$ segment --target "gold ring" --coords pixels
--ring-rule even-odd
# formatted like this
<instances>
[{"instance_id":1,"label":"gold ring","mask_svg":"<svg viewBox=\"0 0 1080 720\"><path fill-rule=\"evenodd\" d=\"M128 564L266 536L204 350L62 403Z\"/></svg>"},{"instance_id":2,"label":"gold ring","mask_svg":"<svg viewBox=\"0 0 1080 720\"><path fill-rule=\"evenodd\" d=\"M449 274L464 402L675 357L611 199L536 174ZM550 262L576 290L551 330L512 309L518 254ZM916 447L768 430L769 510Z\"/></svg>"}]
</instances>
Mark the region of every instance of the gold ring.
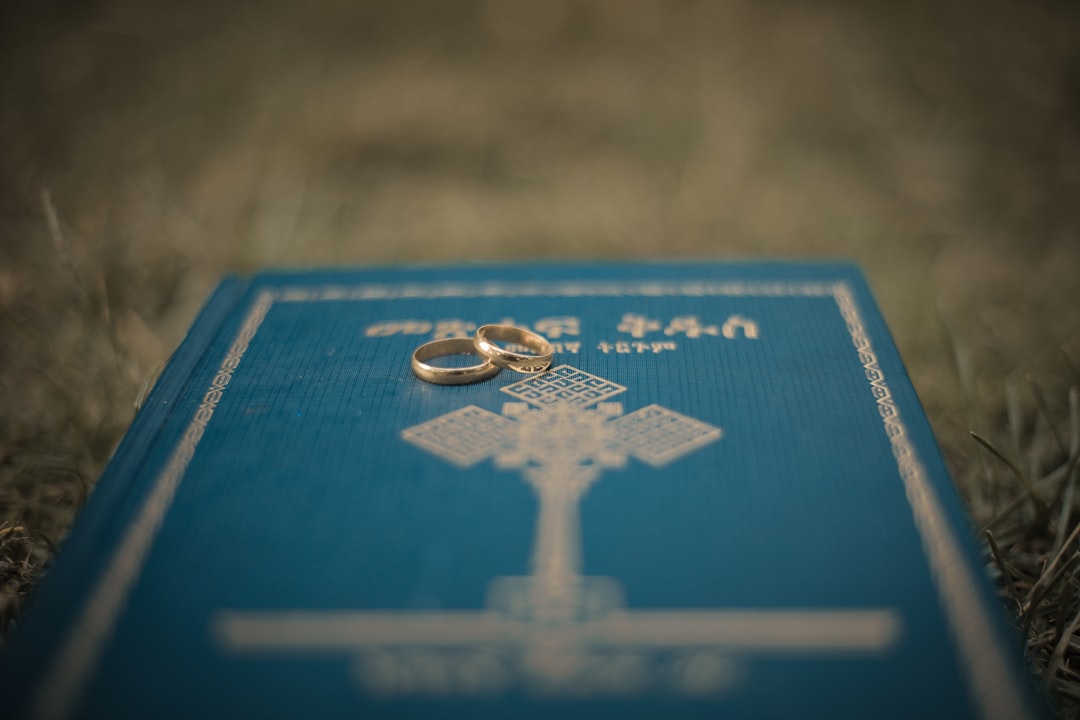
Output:
<instances>
[{"instance_id":1,"label":"gold ring","mask_svg":"<svg viewBox=\"0 0 1080 720\"><path fill-rule=\"evenodd\" d=\"M525 373L533 373L543 371L549 367L553 358L553 346L544 337L522 328L508 325L491 324L482 326L477 330L473 340L477 351L496 365ZM501 347L494 342L496 340L524 346L535 354L518 353Z\"/></svg>"},{"instance_id":2,"label":"gold ring","mask_svg":"<svg viewBox=\"0 0 1080 720\"><path fill-rule=\"evenodd\" d=\"M413 352L411 364L414 374L420 379L430 383L444 385L462 385L480 381L496 375L501 369L482 355L483 363L462 367L441 367L430 365L425 362L434 358L458 354L479 355L472 338L447 338L424 343Z\"/></svg>"}]
</instances>

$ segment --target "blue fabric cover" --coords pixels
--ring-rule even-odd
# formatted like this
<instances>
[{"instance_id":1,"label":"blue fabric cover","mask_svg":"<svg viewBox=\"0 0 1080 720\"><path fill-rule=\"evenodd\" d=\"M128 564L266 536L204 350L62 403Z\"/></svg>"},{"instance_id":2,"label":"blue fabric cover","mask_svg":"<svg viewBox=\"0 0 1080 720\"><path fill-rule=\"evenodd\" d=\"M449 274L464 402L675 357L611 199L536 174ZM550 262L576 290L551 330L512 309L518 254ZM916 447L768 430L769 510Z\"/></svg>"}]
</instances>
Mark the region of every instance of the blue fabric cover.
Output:
<instances>
[{"instance_id":1,"label":"blue fabric cover","mask_svg":"<svg viewBox=\"0 0 1080 720\"><path fill-rule=\"evenodd\" d=\"M95 490L0 665L3 702L28 717L503 718L1020 717L1034 712L1015 638L1006 630L967 523L909 379L860 272L845 263L705 263L475 266L269 273L224 281L180 346ZM507 370L476 385L440 386L420 382L409 370L413 348L438 336L469 335L480 324L500 322L533 328L555 343L554 369L534 377Z\"/></svg>"}]
</instances>

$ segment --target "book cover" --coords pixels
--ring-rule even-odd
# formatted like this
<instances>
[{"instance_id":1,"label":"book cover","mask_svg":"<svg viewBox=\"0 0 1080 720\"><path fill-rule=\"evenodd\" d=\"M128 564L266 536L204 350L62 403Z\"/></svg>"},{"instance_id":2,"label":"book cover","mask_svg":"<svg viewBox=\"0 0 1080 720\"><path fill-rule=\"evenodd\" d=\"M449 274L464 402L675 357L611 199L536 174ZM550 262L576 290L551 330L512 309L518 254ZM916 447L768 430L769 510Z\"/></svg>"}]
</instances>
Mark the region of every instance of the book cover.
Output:
<instances>
[{"instance_id":1,"label":"book cover","mask_svg":"<svg viewBox=\"0 0 1080 720\"><path fill-rule=\"evenodd\" d=\"M1009 634L924 414L863 277L849 264L667 263L663 264L474 266L258 274L224 281L178 349L103 475L0 662L0 689L18 718L260 717L265 718L576 717L644 718L875 717L1020 718L1038 716L1016 640ZM413 350L431 339L468 336L485 323L507 323L540 332L555 346L552 368L540 373L503 372L481 383L447 386L422 382L409 369Z\"/></svg>"}]
</instances>

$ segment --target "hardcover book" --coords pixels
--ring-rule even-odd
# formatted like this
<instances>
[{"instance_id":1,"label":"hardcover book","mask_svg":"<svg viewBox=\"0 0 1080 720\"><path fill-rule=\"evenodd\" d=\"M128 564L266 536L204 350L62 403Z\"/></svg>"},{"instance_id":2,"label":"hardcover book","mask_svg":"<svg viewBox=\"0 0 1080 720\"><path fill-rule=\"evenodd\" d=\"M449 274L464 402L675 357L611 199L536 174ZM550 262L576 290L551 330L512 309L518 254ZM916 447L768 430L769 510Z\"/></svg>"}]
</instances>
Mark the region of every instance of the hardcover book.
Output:
<instances>
[{"instance_id":1,"label":"hardcover book","mask_svg":"<svg viewBox=\"0 0 1080 720\"><path fill-rule=\"evenodd\" d=\"M171 360L104 473L2 659L0 695L14 718L422 718L644 718L875 717L1024 718L1041 712L1021 661L923 412L862 275L849 264L674 263L666 264L474 266L262 274L223 282ZM549 339L555 360L543 373L502 372L481 382L450 386L422 382L409 368L414 349L437 338L468 337L484 323L509 323Z\"/></svg>"}]
</instances>

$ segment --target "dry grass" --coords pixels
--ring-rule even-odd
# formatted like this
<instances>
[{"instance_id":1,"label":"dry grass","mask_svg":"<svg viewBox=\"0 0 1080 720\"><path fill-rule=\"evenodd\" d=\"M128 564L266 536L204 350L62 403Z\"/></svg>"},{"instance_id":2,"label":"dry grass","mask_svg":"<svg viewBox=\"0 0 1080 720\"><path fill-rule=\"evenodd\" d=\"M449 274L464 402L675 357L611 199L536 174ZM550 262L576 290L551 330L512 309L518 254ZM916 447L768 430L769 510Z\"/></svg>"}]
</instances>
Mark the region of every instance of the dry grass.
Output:
<instances>
[{"instance_id":1,"label":"dry grass","mask_svg":"<svg viewBox=\"0 0 1080 720\"><path fill-rule=\"evenodd\" d=\"M1080 9L1054 2L773 3L636 0L475 0L471 2L147 3L105 0L97 3L5 3L0 14L0 621L6 629L134 412L135 403L222 273L268 266L557 258L844 256L865 267L977 525L991 530L997 547L1004 596L1028 632L1031 656L1069 716L1076 710L1078 570L1075 401L1069 400L1080 350L1080 111L1076 99Z\"/></svg>"},{"instance_id":2,"label":"dry grass","mask_svg":"<svg viewBox=\"0 0 1080 720\"><path fill-rule=\"evenodd\" d=\"M1073 717L1080 711L1080 599L1080 525L1077 521L1078 470L1080 466L1080 375L1068 394L1067 413L1059 404L1052 405L1038 385L1029 379L1026 402L1010 391L1007 402L1008 438L1000 446L973 431L972 437L984 452L969 470L968 502L979 520L996 569L999 588L1027 642L1027 655L1064 716Z\"/></svg>"}]
</instances>

